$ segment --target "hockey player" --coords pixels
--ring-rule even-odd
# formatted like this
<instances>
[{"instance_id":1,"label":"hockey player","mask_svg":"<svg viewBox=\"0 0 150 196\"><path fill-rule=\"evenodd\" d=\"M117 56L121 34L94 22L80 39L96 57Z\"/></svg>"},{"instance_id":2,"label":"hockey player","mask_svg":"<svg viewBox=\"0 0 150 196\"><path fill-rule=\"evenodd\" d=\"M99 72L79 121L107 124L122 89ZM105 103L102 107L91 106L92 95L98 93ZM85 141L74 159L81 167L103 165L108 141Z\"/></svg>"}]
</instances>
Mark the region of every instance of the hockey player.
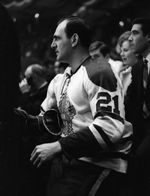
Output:
<instances>
[{"instance_id":1,"label":"hockey player","mask_svg":"<svg viewBox=\"0 0 150 196\"><path fill-rule=\"evenodd\" d=\"M88 49L90 42L90 30L82 20L76 17L68 17L59 22L53 37L51 47L55 50L58 61L67 63L71 66L65 70L64 74L58 74L51 82L48 88L47 96L41 106L44 112L54 108L58 108L63 123L61 136L57 141L36 146L31 155L30 159L35 166L39 167L46 161L51 160L51 169L50 178L48 186L48 195L54 196L97 195L110 195L117 196L122 182L122 179L127 169L127 159L131 146L131 139L132 131L131 124L127 123L124 118L124 99L121 88L110 67L107 62L103 59L94 60L89 57Z\"/></svg>"}]
</instances>

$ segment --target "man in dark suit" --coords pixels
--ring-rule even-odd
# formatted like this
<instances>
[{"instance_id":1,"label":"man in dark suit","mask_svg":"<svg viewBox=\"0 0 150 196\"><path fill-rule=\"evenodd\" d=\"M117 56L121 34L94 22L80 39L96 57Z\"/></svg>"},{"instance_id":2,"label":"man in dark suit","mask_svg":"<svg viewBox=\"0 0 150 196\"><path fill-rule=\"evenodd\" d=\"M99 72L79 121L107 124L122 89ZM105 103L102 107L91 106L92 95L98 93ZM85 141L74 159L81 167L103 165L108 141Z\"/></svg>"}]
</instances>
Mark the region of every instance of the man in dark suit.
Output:
<instances>
[{"instance_id":1,"label":"man in dark suit","mask_svg":"<svg viewBox=\"0 0 150 196\"><path fill-rule=\"evenodd\" d=\"M129 39L131 42L134 52L142 57L143 63L137 65L133 67L132 72L132 82L128 89L128 93L126 99L126 116L129 121L132 122L134 130L133 154L135 159L134 158L135 163L133 168L136 174L135 183L135 194L142 195L150 195L150 78L149 74L150 68L150 19L144 18L140 18L134 20L132 24L131 35Z\"/></svg>"},{"instance_id":2,"label":"man in dark suit","mask_svg":"<svg viewBox=\"0 0 150 196\"><path fill-rule=\"evenodd\" d=\"M32 64L27 67L24 73L25 77L20 84L20 89L22 93L20 97L19 103L19 107L27 112L32 115L38 115L40 112L40 106L44 99L45 99L47 92L48 85L47 76L47 70L41 65L37 63L33 64ZM42 136L44 137L38 136L34 134L29 134L31 135L26 135L21 137L22 139L22 145L19 147L22 148L22 156L20 156L20 161L22 165L24 178L23 179L23 195L29 195L27 196L36 195L44 195L43 191L45 190L44 185L45 187L45 174L43 175L44 170L36 170L29 161L29 158L32 151L35 146L35 145L40 144L43 137L46 139L48 135ZM25 87L28 91L24 92ZM36 188L39 187L38 189Z\"/></svg>"},{"instance_id":3,"label":"man in dark suit","mask_svg":"<svg viewBox=\"0 0 150 196\"><path fill-rule=\"evenodd\" d=\"M33 64L29 65L25 71L25 77L20 84L20 89L22 93L21 97L20 98L20 102L19 104L20 108L24 110L30 114L34 115L38 115L40 112L40 106L44 99L45 99L47 92L48 85L47 76L47 72L46 68L41 65L36 63L37 64ZM26 87L28 89L27 92L24 92L24 88Z\"/></svg>"}]
</instances>

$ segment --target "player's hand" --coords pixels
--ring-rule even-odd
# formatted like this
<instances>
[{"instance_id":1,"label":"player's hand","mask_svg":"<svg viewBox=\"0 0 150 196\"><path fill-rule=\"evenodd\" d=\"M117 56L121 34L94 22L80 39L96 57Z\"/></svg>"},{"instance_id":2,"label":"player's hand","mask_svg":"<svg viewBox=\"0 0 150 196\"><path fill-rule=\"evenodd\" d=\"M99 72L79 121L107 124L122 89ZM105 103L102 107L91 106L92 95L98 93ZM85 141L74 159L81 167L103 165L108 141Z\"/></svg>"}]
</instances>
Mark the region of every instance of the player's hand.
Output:
<instances>
[{"instance_id":1,"label":"player's hand","mask_svg":"<svg viewBox=\"0 0 150 196\"><path fill-rule=\"evenodd\" d=\"M36 166L36 167L40 167L43 163L49 160L52 160L55 155L61 152L61 146L59 142L55 142L51 143L48 143L39 145L35 147L31 155L30 161L34 163L32 164Z\"/></svg>"},{"instance_id":2,"label":"player's hand","mask_svg":"<svg viewBox=\"0 0 150 196\"><path fill-rule=\"evenodd\" d=\"M29 92L31 87L28 85L26 78L22 79L22 80L19 84L20 89L22 93L24 93Z\"/></svg>"}]
</instances>

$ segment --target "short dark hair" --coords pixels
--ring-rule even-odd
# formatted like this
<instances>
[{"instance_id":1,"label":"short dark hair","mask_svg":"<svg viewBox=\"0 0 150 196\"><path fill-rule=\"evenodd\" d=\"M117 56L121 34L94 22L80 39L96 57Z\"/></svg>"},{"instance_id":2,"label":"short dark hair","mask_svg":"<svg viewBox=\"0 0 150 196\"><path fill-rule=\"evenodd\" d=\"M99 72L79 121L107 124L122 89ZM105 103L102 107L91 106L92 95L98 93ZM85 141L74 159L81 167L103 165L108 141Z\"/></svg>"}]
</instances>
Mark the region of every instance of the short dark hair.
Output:
<instances>
[{"instance_id":1,"label":"short dark hair","mask_svg":"<svg viewBox=\"0 0 150 196\"><path fill-rule=\"evenodd\" d=\"M132 25L136 24L140 24L142 29L143 33L144 36L150 33L150 18L135 18L132 23Z\"/></svg>"},{"instance_id":2,"label":"short dark hair","mask_svg":"<svg viewBox=\"0 0 150 196\"><path fill-rule=\"evenodd\" d=\"M110 49L104 42L100 41L95 41L93 42L92 42L89 48L89 52L99 49L99 53L100 51L104 57L108 54L110 53Z\"/></svg>"},{"instance_id":3,"label":"short dark hair","mask_svg":"<svg viewBox=\"0 0 150 196\"><path fill-rule=\"evenodd\" d=\"M86 24L84 20L78 17L74 16L68 16L70 17L62 18L58 23L58 25L65 20L67 21L66 27L65 30L67 37L70 38L74 33L78 34L80 41L81 45L86 48L88 48L91 42L91 31L90 27Z\"/></svg>"}]
</instances>

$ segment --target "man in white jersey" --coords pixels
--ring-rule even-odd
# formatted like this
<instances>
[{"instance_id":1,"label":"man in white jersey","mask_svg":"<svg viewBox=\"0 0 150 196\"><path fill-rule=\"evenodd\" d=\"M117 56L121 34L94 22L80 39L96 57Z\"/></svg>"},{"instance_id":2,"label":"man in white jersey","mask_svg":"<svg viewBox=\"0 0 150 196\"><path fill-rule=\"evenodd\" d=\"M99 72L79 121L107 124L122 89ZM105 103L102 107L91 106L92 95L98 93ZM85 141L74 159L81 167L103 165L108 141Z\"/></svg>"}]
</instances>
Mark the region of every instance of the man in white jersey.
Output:
<instances>
[{"instance_id":1,"label":"man in white jersey","mask_svg":"<svg viewBox=\"0 0 150 196\"><path fill-rule=\"evenodd\" d=\"M61 137L57 141L36 146L31 155L31 161L38 167L46 161L51 160L51 169L50 178L48 186L48 195L53 196L73 196L78 195L82 196L93 195L110 195L117 196L125 173L127 168L127 160L131 145L132 128L130 123L127 128L124 117L124 100L120 86L108 63L104 60L100 59L90 59L88 51L90 40L90 31L87 25L80 19L76 17L68 17L59 22L53 37L53 41L51 47L55 50L58 61L67 63L71 66L65 70L64 74L59 74L53 79L49 85L46 98L41 106L44 112L57 107L63 122Z\"/></svg>"}]
</instances>

